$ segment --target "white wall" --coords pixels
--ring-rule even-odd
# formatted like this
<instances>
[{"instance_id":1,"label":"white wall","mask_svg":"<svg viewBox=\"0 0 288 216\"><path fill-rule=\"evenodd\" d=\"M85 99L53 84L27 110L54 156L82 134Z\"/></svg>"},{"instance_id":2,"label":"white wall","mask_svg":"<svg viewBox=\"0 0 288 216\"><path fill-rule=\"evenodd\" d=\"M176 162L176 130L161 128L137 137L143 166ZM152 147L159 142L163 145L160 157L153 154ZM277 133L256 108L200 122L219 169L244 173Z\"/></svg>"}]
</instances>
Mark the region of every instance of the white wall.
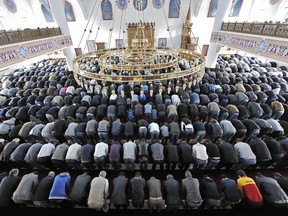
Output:
<instances>
[{"instance_id":1,"label":"white wall","mask_svg":"<svg viewBox=\"0 0 288 216\"><path fill-rule=\"evenodd\" d=\"M14 0L15 3L17 7L17 12L15 13L10 12L6 7L3 1L0 1L0 11L1 13L0 20L5 30L14 30L20 28L20 29L29 28L37 28L37 23L32 10L29 0ZM0 26L0 29L2 29L2 26Z\"/></svg>"},{"instance_id":2,"label":"white wall","mask_svg":"<svg viewBox=\"0 0 288 216\"><path fill-rule=\"evenodd\" d=\"M136 22L143 19L147 22L155 22L155 46L157 46L158 38L166 37L168 40L168 47L174 46L179 48L181 41L182 27L191 1L191 18L193 23L192 30L195 37L199 37L199 45L201 49L203 44L209 44L212 29L214 22L214 17L207 17L210 0L204 0L201 5L199 15L195 16L194 11L197 3L203 1L201 0L181 0L180 18L168 18L169 4L170 0L165 0L164 9L155 9L152 4L151 0L148 0L148 5L144 12L138 12L133 5L133 0L131 0L128 8L123 11L119 10L115 3L116 0L110 0L113 6L113 13L114 19L110 21L106 21L102 20L102 14L100 4L102 0L97 0L96 8L85 33L80 47L83 49L87 39L94 39L98 42L106 42L106 48L109 48L109 40L111 39L110 47L115 47L115 39L119 38L119 31L125 29L125 22ZM6 29L46 27L56 27L56 23L47 23L42 13L39 0L14 0L17 5L18 11L15 15L8 11L2 1L0 1L0 19ZM243 0L243 4L240 13L239 17L226 17L224 21L238 22L247 21L259 21L274 20L283 21L287 13L288 0L280 0L276 5L271 5L269 0ZM77 47L83 34L88 21L84 17L79 4L79 0L67 0L72 4L76 21L74 22L68 22L74 46ZM81 0L89 18L94 4L92 0ZM170 28L171 37L173 38L173 44L167 29L167 21ZM100 27L97 38L96 35L98 27ZM88 38L89 30L93 31ZM120 38L123 39L123 34L121 31ZM113 32L108 30L113 27ZM120 24L121 17L121 13L123 18ZM95 17L93 27L92 23Z\"/></svg>"},{"instance_id":3,"label":"white wall","mask_svg":"<svg viewBox=\"0 0 288 216\"><path fill-rule=\"evenodd\" d=\"M57 26L55 22L46 22L46 21L41 9L41 5L39 0L29 0L30 6L31 4L32 11L35 17L35 19L34 21L37 25L37 27L57 27Z\"/></svg>"},{"instance_id":4,"label":"white wall","mask_svg":"<svg viewBox=\"0 0 288 216\"><path fill-rule=\"evenodd\" d=\"M133 22L137 22L141 20L147 22L155 22L155 46L157 46L158 38L167 38L167 46L172 47L174 42L174 47L179 47L181 42L182 28L184 22L188 11L189 5L189 0L181 0L181 9L179 18L168 18L169 4L169 0L165 0L164 9L155 9L152 4L152 0L148 0L148 4L146 9L142 12L138 12L133 5L133 0L130 0L130 4L129 4L127 9L123 11L119 10L116 4L113 4L113 12L114 20L102 20L102 16L100 4L100 0L97 4L94 12L93 17L96 17L93 27L91 27L93 20L90 21L87 31L84 36L84 39L87 40L89 34L88 30L92 29L89 39L95 39L97 32L97 28L101 26L96 39L97 42L106 42L106 48L109 48L109 40L111 37L111 42L110 47L115 47L115 39L119 38L120 26L122 31L126 28L125 23ZM90 0L84 0L88 14L90 15L93 7L94 2ZM86 20L80 27L78 32L82 34L87 22ZM167 30L167 26L169 26L171 31L171 36L173 39L172 43L169 32ZM123 39L123 33L120 34L120 39ZM113 31L110 33L109 29L113 27ZM122 15L122 23L120 23L121 19L121 13ZM81 36L76 39L80 41ZM127 38L126 34L124 39L128 39ZM110 0L112 3L114 2Z\"/></svg>"},{"instance_id":5,"label":"white wall","mask_svg":"<svg viewBox=\"0 0 288 216\"><path fill-rule=\"evenodd\" d=\"M284 21L286 15L288 11L287 6L288 8L288 0L280 0L277 4L271 5L269 0L244 0L240 12L239 17L230 17L228 16L224 18L224 22L242 22L246 21L251 22L256 21L261 22L273 20L271 21ZM195 37L199 37L199 45L201 49L204 44L209 44L212 30L215 18L211 17L207 17L209 7L210 3L210 0L203 0L202 5L201 3L200 11L197 17L192 12L192 21L193 23L192 30L195 36ZM192 0L191 6L194 10L197 6L197 3L201 0Z\"/></svg>"},{"instance_id":6,"label":"white wall","mask_svg":"<svg viewBox=\"0 0 288 216\"><path fill-rule=\"evenodd\" d=\"M254 0L253 8L252 9L249 17L247 20L247 21L252 22L256 21L260 22L269 21L278 21L283 22L286 14L281 13L287 4L288 1L286 0L279 0L279 2L275 4L271 5L269 0Z\"/></svg>"},{"instance_id":7,"label":"white wall","mask_svg":"<svg viewBox=\"0 0 288 216\"><path fill-rule=\"evenodd\" d=\"M148 0L147 8L142 12L138 12L133 5L133 0L130 0L130 3L127 9L123 11L119 10L114 0L110 0L113 8L113 20L102 20L102 14L100 5L101 1L97 0L96 6L89 22L85 19L80 6L77 0L67 0L72 4L76 21L74 22L68 22L73 43L75 47L78 47L83 33L84 35L80 46L83 50L86 40L93 40L96 38L96 42L105 42L106 48L115 47L115 39L121 38L127 39L126 33L124 37L122 31L126 29L125 23L142 21L149 22L155 22L155 46L157 46L158 38L168 38L167 46L172 47L179 47L181 42L182 27L186 17L190 3L189 0L182 0L180 14L179 18L168 18L169 4L169 0L165 0L164 10L162 9L155 9L152 4L151 0ZM46 22L41 10L41 6L39 0L22 0L27 2L25 5L29 8L28 12L31 16L33 21L29 22L22 21L29 27L57 27L56 22ZM94 5L94 1L88 0L82 0L89 19ZM0 10L4 6L1 0L0 2ZM11 29L15 29L15 25L11 25ZM19 5L19 0L15 0L16 4ZM170 29L170 35L167 29L168 25ZM108 30L113 27L113 32ZM120 23L121 17L122 15L122 23ZM122 33L119 35L120 28ZM87 25L85 34L84 30ZM91 29L92 33L88 33ZM171 38L173 38L173 43L171 39ZM22 25L17 27L22 27ZM33 16L34 13L35 19ZM4 12L5 8L3 8Z\"/></svg>"}]
</instances>

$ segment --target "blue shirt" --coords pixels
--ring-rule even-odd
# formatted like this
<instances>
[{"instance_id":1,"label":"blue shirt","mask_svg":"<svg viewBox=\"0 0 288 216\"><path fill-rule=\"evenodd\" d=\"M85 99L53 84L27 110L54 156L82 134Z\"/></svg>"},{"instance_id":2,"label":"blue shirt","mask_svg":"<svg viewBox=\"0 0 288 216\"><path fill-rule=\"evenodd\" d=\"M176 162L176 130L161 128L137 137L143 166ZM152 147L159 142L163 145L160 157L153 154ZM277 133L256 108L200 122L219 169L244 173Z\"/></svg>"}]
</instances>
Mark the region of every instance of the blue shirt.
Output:
<instances>
[{"instance_id":1,"label":"blue shirt","mask_svg":"<svg viewBox=\"0 0 288 216\"><path fill-rule=\"evenodd\" d=\"M55 177L51 190L50 189L49 199L55 199L57 200L68 199L68 192L70 184L71 178L71 177L68 173L64 172L62 173L61 173Z\"/></svg>"},{"instance_id":2,"label":"blue shirt","mask_svg":"<svg viewBox=\"0 0 288 216\"><path fill-rule=\"evenodd\" d=\"M196 104L196 105L200 103L200 99L199 94L198 94L194 92L190 95L190 99L192 104Z\"/></svg>"},{"instance_id":3,"label":"blue shirt","mask_svg":"<svg viewBox=\"0 0 288 216\"><path fill-rule=\"evenodd\" d=\"M134 111L131 109L129 109L128 112L128 119L134 119Z\"/></svg>"},{"instance_id":4,"label":"blue shirt","mask_svg":"<svg viewBox=\"0 0 288 216\"><path fill-rule=\"evenodd\" d=\"M220 189L224 194L225 200L230 202L235 203L239 201L241 197L240 198L240 194L238 190L236 181L232 179L226 178L220 180Z\"/></svg>"},{"instance_id":5,"label":"blue shirt","mask_svg":"<svg viewBox=\"0 0 288 216\"><path fill-rule=\"evenodd\" d=\"M153 109L152 112L152 119L156 119L157 121L158 118L157 109Z\"/></svg>"}]
</instances>

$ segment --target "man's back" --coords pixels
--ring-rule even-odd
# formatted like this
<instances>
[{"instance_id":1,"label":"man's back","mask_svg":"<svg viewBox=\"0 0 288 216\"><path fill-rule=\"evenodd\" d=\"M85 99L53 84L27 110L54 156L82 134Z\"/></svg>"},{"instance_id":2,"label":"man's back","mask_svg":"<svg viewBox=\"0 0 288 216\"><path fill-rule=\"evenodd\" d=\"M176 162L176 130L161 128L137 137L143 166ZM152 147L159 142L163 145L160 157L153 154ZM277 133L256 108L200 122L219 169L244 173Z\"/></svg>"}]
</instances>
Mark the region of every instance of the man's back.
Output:
<instances>
[{"instance_id":1,"label":"man's back","mask_svg":"<svg viewBox=\"0 0 288 216\"><path fill-rule=\"evenodd\" d=\"M1 181L0 188L0 195L1 193L0 200L0 206L4 207L5 206L9 205L11 202L11 198L13 193L16 189L20 181L20 178L17 176L10 175L6 177Z\"/></svg>"},{"instance_id":2,"label":"man's back","mask_svg":"<svg viewBox=\"0 0 288 216\"><path fill-rule=\"evenodd\" d=\"M288 201L288 197L287 195L275 179L261 175L260 177L256 178L256 183L260 191L263 196L263 200L264 202L269 204L274 203L287 203Z\"/></svg>"},{"instance_id":3,"label":"man's back","mask_svg":"<svg viewBox=\"0 0 288 216\"><path fill-rule=\"evenodd\" d=\"M162 144L158 143L155 143L150 146L150 147L152 154L153 159L164 159L164 148Z\"/></svg>"},{"instance_id":4,"label":"man's back","mask_svg":"<svg viewBox=\"0 0 288 216\"><path fill-rule=\"evenodd\" d=\"M209 177L205 177L201 180L200 187L201 194L204 200L211 199L219 200L220 199L220 195L218 191L217 186L214 180Z\"/></svg>"},{"instance_id":5,"label":"man's back","mask_svg":"<svg viewBox=\"0 0 288 216\"><path fill-rule=\"evenodd\" d=\"M192 178L194 177L190 176L182 180L182 189L185 196L185 201L188 202L193 202L197 203L202 201L202 198L200 192L200 187L199 182L197 178Z\"/></svg>"},{"instance_id":6,"label":"man's back","mask_svg":"<svg viewBox=\"0 0 288 216\"><path fill-rule=\"evenodd\" d=\"M288 177L284 176L280 176L279 178L276 178L277 181L279 185L280 185L287 195L288 195Z\"/></svg>"},{"instance_id":7,"label":"man's back","mask_svg":"<svg viewBox=\"0 0 288 216\"><path fill-rule=\"evenodd\" d=\"M133 177L130 181L130 187L131 195L131 199L138 200L144 199L145 197L146 182L145 182L144 178L140 177Z\"/></svg>"},{"instance_id":8,"label":"man's back","mask_svg":"<svg viewBox=\"0 0 288 216\"><path fill-rule=\"evenodd\" d=\"M99 142L101 143L97 143L95 146L95 149L94 156L97 157L107 156L108 154L108 144L107 144L103 142Z\"/></svg>"},{"instance_id":9,"label":"man's back","mask_svg":"<svg viewBox=\"0 0 288 216\"><path fill-rule=\"evenodd\" d=\"M127 195L128 185L129 179L124 176L119 176L113 179L113 191L111 197L111 203L116 204L128 204L128 199Z\"/></svg>"},{"instance_id":10,"label":"man's back","mask_svg":"<svg viewBox=\"0 0 288 216\"><path fill-rule=\"evenodd\" d=\"M226 178L224 178L220 180L220 184L219 186L221 191L223 192L225 200L228 200L226 201L234 203L239 201L241 197L240 196L239 190L238 190L236 182L234 179Z\"/></svg>"},{"instance_id":11,"label":"man's back","mask_svg":"<svg viewBox=\"0 0 288 216\"><path fill-rule=\"evenodd\" d=\"M244 197L253 202L259 203L257 202L262 202L263 199L261 194L255 182L252 178L245 176L238 178L237 181L238 190L242 191Z\"/></svg>"},{"instance_id":12,"label":"man's back","mask_svg":"<svg viewBox=\"0 0 288 216\"><path fill-rule=\"evenodd\" d=\"M88 206L91 208L101 208L103 207L105 198L107 198L108 194L107 191L109 184L107 179L102 177L97 177L93 178L90 185L90 189L88 199Z\"/></svg>"},{"instance_id":13,"label":"man's back","mask_svg":"<svg viewBox=\"0 0 288 216\"><path fill-rule=\"evenodd\" d=\"M177 180L173 179L168 179L163 182L164 190L166 201L167 204L180 204L181 200L180 197L179 184Z\"/></svg>"},{"instance_id":14,"label":"man's back","mask_svg":"<svg viewBox=\"0 0 288 216\"><path fill-rule=\"evenodd\" d=\"M233 145L231 145L231 144L227 142L224 142L218 145L220 153L220 161L224 163L233 163L238 162L238 161L235 151L233 147Z\"/></svg>"},{"instance_id":15,"label":"man's back","mask_svg":"<svg viewBox=\"0 0 288 216\"><path fill-rule=\"evenodd\" d=\"M80 203L85 202L88 196L90 185L92 179L91 176L86 173L84 173L82 174L77 176L77 178L76 178L71 191L70 196L71 201L75 203Z\"/></svg>"},{"instance_id":16,"label":"man's back","mask_svg":"<svg viewBox=\"0 0 288 216\"><path fill-rule=\"evenodd\" d=\"M130 141L123 144L123 158L125 159L127 158L136 159L136 152L137 148L136 150L137 147L135 142Z\"/></svg>"},{"instance_id":17,"label":"man's back","mask_svg":"<svg viewBox=\"0 0 288 216\"><path fill-rule=\"evenodd\" d=\"M157 198L162 197L161 184L160 180L155 178L155 177L152 176L147 182L148 190L149 194L149 198Z\"/></svg>"}]
</instances>

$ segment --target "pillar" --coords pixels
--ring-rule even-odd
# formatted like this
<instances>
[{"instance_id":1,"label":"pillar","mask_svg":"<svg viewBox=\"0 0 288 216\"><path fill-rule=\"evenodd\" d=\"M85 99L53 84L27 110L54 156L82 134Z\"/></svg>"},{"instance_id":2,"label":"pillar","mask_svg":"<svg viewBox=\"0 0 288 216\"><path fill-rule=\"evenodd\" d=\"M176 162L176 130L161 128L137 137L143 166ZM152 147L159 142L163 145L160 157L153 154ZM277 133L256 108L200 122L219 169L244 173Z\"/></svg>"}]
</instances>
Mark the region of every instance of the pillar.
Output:
<instances>
[{"instance_id":1,"label":"pillar","mask_svg":"<svg viewBox=\"0 0 288 216\"><path fill-rule=\"evenodd\" d=\"M218 5L216 14L213 27L212 32L218 32L221 28L222 22L224 18L225 17L226 17L230 10L232 3L232 1L230 0L218 0ZM216 63L219 49L219 45L218 45L215 43L210 43L206 59L206 67L211 68L215 68Z\"/></svg>"},{"instance_id":2,"label":"pillar","mask_svg":"<svg viewBox=\"0 0 288 216\"><path fill-rule=\"evenodd\" d=\"M64 0L49 0L49 2L51 10L54 20L60 28L63 35L70 35L70 32L68 24L66 18L64 10ZM63 49L63 53L64 53L69 70L72 71L73 69L73 60L75 57L75 52L71 45L68 47Z\"/></svg>"}]
</instances>

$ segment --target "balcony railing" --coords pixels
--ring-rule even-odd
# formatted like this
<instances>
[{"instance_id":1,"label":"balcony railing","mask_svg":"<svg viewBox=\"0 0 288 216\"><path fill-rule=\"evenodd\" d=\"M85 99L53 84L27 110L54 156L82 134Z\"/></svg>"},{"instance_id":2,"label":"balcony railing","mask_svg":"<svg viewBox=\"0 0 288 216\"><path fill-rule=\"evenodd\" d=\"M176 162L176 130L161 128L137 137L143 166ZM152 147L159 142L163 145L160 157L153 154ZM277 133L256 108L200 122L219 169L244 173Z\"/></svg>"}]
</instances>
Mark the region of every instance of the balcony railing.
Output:
<instances>
[{"instance_id":1,"label":"balcony railing","mask_svg":"<svg viewBox=\"0 0 288 216\"><path fill-rule=\"evenodd\" d=\"M0 45L3 45L16 43L33 40L43 38L51 37L55 36L62 35L60 28L56 28L52 27L54 28L46 28L28 29L20 30L20 29L13 31L8 31L4 30L0 31Z\"/></svg>"},{"instance_id":2,"label":"balcony railing","mask_svg":"<svg viewBox=\"0 0 288 216\"><path fill-rule=\"evenodd\" d=\"M221 30L248 34L262 35L275 37L288 38L288 23L265 23L267 22L261 23L255 22L251 23L245 22L241 23L235 22L223 22L221 28Z\"/></svg>"}]
</instances>

